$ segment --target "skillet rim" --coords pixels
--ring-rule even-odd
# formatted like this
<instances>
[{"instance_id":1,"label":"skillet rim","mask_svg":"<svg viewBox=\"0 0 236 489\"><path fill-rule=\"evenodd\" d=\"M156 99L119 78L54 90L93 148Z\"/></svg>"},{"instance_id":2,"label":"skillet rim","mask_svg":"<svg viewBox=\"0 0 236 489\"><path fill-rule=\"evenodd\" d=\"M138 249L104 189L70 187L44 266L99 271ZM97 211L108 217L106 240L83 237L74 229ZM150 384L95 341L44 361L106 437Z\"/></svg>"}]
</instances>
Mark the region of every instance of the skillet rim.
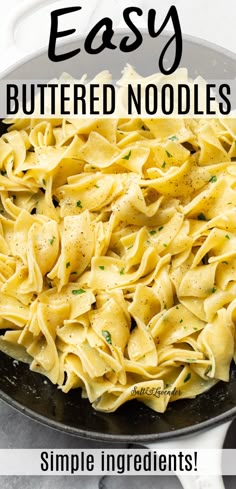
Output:
<instances>
[{"instance_id":1,"label":"skillet rim","mask_svg":"<svg viewBox=\"0 0 236 489\"><path fill-rule=\"evenodd\" d=\"M24 406L19 402L13 399L7 394L0 389L0 399L6 404L10 406L17 411L40 424L61 432L88 440L101 441L117 443L122 442L131 443L152 442L160 440L171 440L174 438L178 438L194 434L201 431L215 427L224 422L236 419L236 406L225 412L207 420L192 426L188 426L184 428L180 428L172 431L168 431L164 433L140 434L119 435L115 433L100 433L96 431L90 431L70 426L58 421L55 421Z\"/></svg>"},{"instance_id":2,"label":"skillet rim","mask_svg":"<svg viewBox=\"0 0 236 489\"><path fill-rule=\"evenodd\" d=\"M182 33L183 46L185 41L187 41L203 48L207 48L218 53L223 55L232 60L236 63L236 53L222 46L207 40L203 39L203 38ZM48 49L44 45L44 47L39 48L32 53L27 54L20 59L16 61L11 65L0 72L0 80L4 79L14 71L26 63L31 61L39 56L47 53ZM84 41L86 36L84 35L77 35L73 36L73 40L69 41L67 40L60 42L60 49L65 47L67 45L73 44L79 41ZM126 27L120 27L116 28L114 36L124 35L129 33ZM161 33L160 38L165 38L169 39L173 34L173 32L166 30L165 32ZM139 30L144 36L148 35L148 29L146 28L139 27ZM96 37L100 38L103 36L98 36Z\"/></svg>"},{"instance_id":3,"label":"skillet rim","mask_svg":"<svg viewBox=\"0 0 236 489\"><path fill-rule=\"evenodd\" d=\"M194 434L201 431L215 427L224 422L236 419L236 406L225 412L215 417L213 417L207 420L194 425L179 429L162 433L144 434L132 434L126 435L110 433L101 433L94 431L85 430L71 426L69 426L64 423L50 419L45 416L38 413L29 408L24 406L20 403L4 392L0 389L0 398L3 402L24 415L40 423L40 424L64 433L85 439L117 443L122 442L132 443L151 442L162 440L168 440Z\"/></svg>"}]
</instances>

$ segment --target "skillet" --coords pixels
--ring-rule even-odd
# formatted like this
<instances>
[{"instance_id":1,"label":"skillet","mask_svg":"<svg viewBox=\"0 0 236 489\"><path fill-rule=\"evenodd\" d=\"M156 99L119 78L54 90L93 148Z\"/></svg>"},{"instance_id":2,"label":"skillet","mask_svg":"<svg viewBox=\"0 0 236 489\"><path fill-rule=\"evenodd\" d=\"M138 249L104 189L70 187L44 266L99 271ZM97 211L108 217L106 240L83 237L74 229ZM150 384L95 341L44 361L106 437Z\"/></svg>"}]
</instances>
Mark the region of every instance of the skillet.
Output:
<instances>
[{"instance_id":1,"label":"skillet","mask_svg":"<svg viewBox=\"0 0 236 489\"><path fill-rule=\"evenodd\" d=\"M193 433L204 428L208 428L228 420L236 415L236 368L232 364L229 383L220 382L208 392L201 395L194 399L181 400L170 404L165 414L158 414L136 401L131 401L112 414L106 414L94 411L86 400L81 399L79 390L75 390L65 395L41 375L31 372L27 365L15 362L4 354L0 352L0 398L21 412L46 425L68 433L86 438L115 442L119 441L136 443L149 442L159 439L168 439ZM143 30L143 44L136 52L125 53L110 51L92 57L81 50L80 56L60 63L53 63L49 61L46 50L42 50L18 63L1 76L6 79L25 79L48 80L66 71L77 78L86 72L91 77L103 69L110 69L116 79L126 63L131 63L143 76L158 71L157 66L158 54L171 36L167 33L162 35L157 39L153 39ZM207 79L233 79L236 74L236 56L230 52L207 42L184 35L184 47L181 65L189 69L190 77L200 74ZM78 47L81 37L75 42L60 45L60 52L70 51ZM126 31L120 29L114 36L115 43L118 44ZM0 135L5 131L5 125L0 122ZM167 56L171 59L171 49Z\"/></svg>"}]
</instances>

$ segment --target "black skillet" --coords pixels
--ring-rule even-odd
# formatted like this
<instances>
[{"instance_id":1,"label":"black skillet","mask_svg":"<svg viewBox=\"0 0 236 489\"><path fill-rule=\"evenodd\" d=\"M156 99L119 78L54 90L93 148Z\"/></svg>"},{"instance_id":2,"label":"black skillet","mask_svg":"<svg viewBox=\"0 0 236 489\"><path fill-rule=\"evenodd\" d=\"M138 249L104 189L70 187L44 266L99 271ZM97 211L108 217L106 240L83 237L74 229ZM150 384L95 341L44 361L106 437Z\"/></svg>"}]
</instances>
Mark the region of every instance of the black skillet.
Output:
<instances>
[{"instance_id":1,"label":"black skillet","mask_svg":"<svg viewBox=\"0 0 236 489\"><path fill-rule=\"evenodd\" d=\"M107 441L114 441L141 442L174 437L192 433L200 429L212 426L236 416L236 368L232 366L230 383L220 382L208 392L201 395L194 399L181 400L171 404L164 414L158 414L136 401L131 401L120 408L115 413L107 414L94 411L87 400L81 399L79 388L65 395L42 376L30 371L28 365L14 362L11 358L0 352L0 398L23 413L46 425L81 437Z\"/></svg>"},{"instance_id":2,"label":"black skillet","mask_svg":"<svg viewBox=\"0 0 236 489\"><path fill-rule=\"evenodd\" d=\"M160 439L167 439L192 433L204 428L211 427L236 416L236 366L232 365L229 383L220 382L208 392L199 396L195 399L181 400L171 404L164 414L158 414L136 401L131 401L112 414L105 414L94 411L87 400L81 399L80 390L75 390L65 395L53 385L43 377L30 371L27 365L21 364L17 365L13 360L4 354L0 352L0 398L23 413L51 427L79 436L107 441L123 441L140 443ZM92 60L81 51L79 62L68 62L56 64L50 63L44 50L21 63L4 76L9 79L32 78L39 80L47 73L47 79L58 75L65 70L78 78L78 68L92 76L103 69L110 69L114 76L119 76L122 68L128 61L145 75L155 71L157 63L157 55L165 44L169 34L163 35L157 40L151 39L143 30L143 44L141 48L130 55L118 55L114 64L114 51L95 56ZM195 76L198 71L205 78L214 73L215 78L232 78L236 71L236 59L235 55L211 44L188 36L184 36L184 48L182 60L182 66L188 66L190 75ZM65 47L68 52L78 46L78 42L72 42ZM117 45L124 35L124 31L116 33L115 38ZM0 123L0 135L5 131L4 125Z\"/></svg>"}]
</instances>

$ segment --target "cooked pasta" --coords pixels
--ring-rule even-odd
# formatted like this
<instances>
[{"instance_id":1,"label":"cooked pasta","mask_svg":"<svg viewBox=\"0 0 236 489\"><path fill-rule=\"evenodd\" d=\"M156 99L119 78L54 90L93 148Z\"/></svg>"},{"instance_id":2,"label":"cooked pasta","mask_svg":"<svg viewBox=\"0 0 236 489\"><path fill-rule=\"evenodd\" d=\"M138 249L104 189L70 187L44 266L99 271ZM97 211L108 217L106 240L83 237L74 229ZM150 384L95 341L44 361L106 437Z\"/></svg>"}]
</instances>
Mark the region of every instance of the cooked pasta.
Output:
<instances>
[{"instance_id":1,"label":"cooked pasta","mask_svg":"<svg viewBox=\"0 0 236 489\"><path fill-rule=\"evenodd\" d=\"M157 412L164 412L169 402L184 398L192 398L212 387L218 380L229 381L230 361L235 360L236 280L236 119L179 119L51 119L45 120L15 119L0 140L0 194L1 198L0 219L0 349L17 359L30 363L30 369L44 375L66 393L75 388L81 388L83 397L88 399L96 410L111 412L127 401L136 398Z\"/></svg>"}]
</instances>

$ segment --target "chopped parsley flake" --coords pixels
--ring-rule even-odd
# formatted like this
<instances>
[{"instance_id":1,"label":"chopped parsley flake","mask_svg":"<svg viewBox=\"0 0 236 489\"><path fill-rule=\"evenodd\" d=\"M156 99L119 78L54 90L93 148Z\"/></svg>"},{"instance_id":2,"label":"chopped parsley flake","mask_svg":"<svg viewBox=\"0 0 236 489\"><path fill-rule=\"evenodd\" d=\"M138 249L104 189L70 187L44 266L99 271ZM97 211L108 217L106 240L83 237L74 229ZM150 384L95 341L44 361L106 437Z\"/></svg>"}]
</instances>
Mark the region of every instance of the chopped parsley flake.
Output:
<instances>
[{"instance_id":1,"label":"chopped parsley flake","mask_svg":"<svg viewBox=\"0 0 236 489\"><path fill-rule=\"evenodd\" d=\"M230 240L230 236L228 235L229 234L225 235L225 238L229 240Z\"/></svg>"},{"instance_id":2,"label":"chopped parsley flake","mask_svg":"<svg viewBox=\"0 0 236 489\"><path fill-rule=\"evenodd\" d=\"M152 230L148 233L151 235L155 235L156 234L156 230Z\"/></svg>"},{"instance_id":3,"label":"chopped parsley flake","mask_svg":"<svg viewBox=\"0 0 236 489\"><path fill-rule=\"evenodd\" d=\"M178 140L177 136L174 135L174 136L169 137L168 139L172 141L177 141Z\"/></svg>"},{"instance_id":4,"label":"chopped parsley flake","mask_svg":"<svg viewBox=\"0 0 236 489\"><path fill-rule=\"evenodd\" d=\"M81 202L79 199L76 204L77 207L82 208L83 207Z\"/></svg>"},{"instance_id":5,"label":"chopped parsley flake","mask_svg":"<svg viewBox=\"0 0 236 489\"><path fill-rule=\"evenodd\" d=\"M4 176L8 173L4 170L1 170L1 175Z\"/></svg>"},{"instance_id":6,"label":"chopped parsley flake","mask_svg":"<svg viewBox=\"0 0 236 489\"><path fill-rule=\"evenodd\" d=\"M67 262L66 264L66 268L69 268L70 266L70 262Z\"/></svg>"},{"instance_id":7,"label":"chopped parsley flake","mask_svg":"<svg viewBox=\"0 0 236 489\"><path fill-rule=\"evenodd\" d=\"M165 168L166 166L166 162L164 161L162 165L162 168Z\"/></svg>"},{"instance_id":8,"label":"chopped parsley flake","mask_svg":"<svg viewBox=\"0 0 236 489\"><path fill-rule=\"evenodd\" d=\"M211 291L213 293L215 293L217 289L215 288L217 287L213 287Z\"/></svg>"},{"instance_id":9,"label":"chopped parsley flake","mask_svg":"<svg viewBox=\"0 0 236 489\"><path fill-rule=\"evenodd\" d=\"M46 186L46 182L44 178L42 181L42 182L44 186Z\"/></svg>"},{"instance_id":10,"label":"chopped parsley flake","mask_svg":"<svg viewBox=\"0 0 236 489\"><path fill-rule=\"evenodd\" d=\"M169 158L173 157L173 155L166 150L167 157Z\"/></svg>"},{"instance_id":11,"label":"chopped parsley flake","mask_svg":"<svg viewBox=\"0 0 236 489\"><path fill-rule=\"evenodd\" d=\"M128 247L127 250L131 249L133 246L134 245L132 245Z\"/></svg>"},{"instance_id":12,"label":"chopped parsley flake","mask_svg":"<svg viewBox=\"0 0 236 489\"><path fill-rule=\"evenodd\" d=\"M110 332L106 330L102 330L102 334L104 338L108 344L112 345L112 340Z\"/></svg>"},{"instance_id":13,"label":"chopped parsley flake","mask_svg":"<svg viewBox=\"0 0 236 489\"><path fill-rule=\"evenodd\" d=\"M205 215L202 213L201 212L198 216L198 220L202 221L206 221L207 220Z\"/></svg>"},{"instance_id":14,"label":"chopped parsley flake","mask_svg":"<svg viewBox=\"0 0 236 489\"><path fill-rule=\"evenodd\" d=\"M132 152L131 153L131 149L128 154L123 157L122 159L127 160L129 160Z\"/></svg>"},{"instance_id":15,"label":"chopped parsley flake","mask_svg":"<svg viewBox=\"0 0 236 489\"><path fill-rule=\"evenodd\" d=\"M183 319L182 318L179 322L179 323L183 323Z\"/></svg>"},{"instance_id":16,"label":"chopped parsley flake","mask_svg":"<svg viewBox=\"0 0 236 489\"><path fill-rule=\"evenodd\" d=\"M123 267L120 271L120 275L124 275L125 271L125 269Z\"/></svg>"},{"instance_id":17,"label":"chopped parsley flake","mask_svg":"<svg viewBox=\"0 0 236 489\"><path fill-rule=\"evenodd\" d=\"M165 247L169 246L165 243L162 245Z\"/></svg>"},{"instance_id":18,"label":"chopped parsley flake","mask_svg":"<svg viewBox=\"0 0 236 489\"><path fill-rule=\"evenodd\" d=\"M54 245L53 244L56 238L55 237L54 235L49 241L50 245Z\"/></svg>"},{"instance_id":19,"label":"chopped parsley flake","mask_svg":"<svg viewBox=\"0 0 236 489\"><path fill-rule=\"evenodd\" d=\"M76 290L72 290L72 294L76 295L80 295L84 293L85 293L87 292L83 289L74 289Z\"/></svg>"},{"instance_id":20,"label":"chopped parsley flake","mask_svg":"<svg viewBox=\"0 0 236 489\"><path fill-rule=\"evenodd\" d=\"M99 266L100 269L103 270L106 268L103 266Z\"/></svg>"},{"instance_id":21,"label":"chopped parsley flake","mask_svg":"<svg viewBox=\"0 0 236 489\"><path fill-rule=\"evenodd\" d=\"M95 186L96 188L100 188L99 185L95 184Z\"/></svg>"},{"instance_id":22,"label":"chopped parsley flake","mask_svg":"<svg viewBox=\"0 0 236 489\"><path fill-rule=\"evenodd\" d=\"M164 226L160 226L158 229L158 231L160 231L164 229Z\"/></svg>"},{"instance_id":23,"label":"chopped parsley flake","mask_svg":"<svg viewBox=\"0 0 236 489\"><path fill-rule=\"evenodd\" d=\"M184 383L188 382L191 378L191 373L188 373L184 380Z\"/></svg>"},{"instance_id":24,"label":"chopped parsley flake","mask_svg":"<svg viewBox=\"0 0 236 489\"><path fill-rule=\"evenodd\" d=\"M212 176L210 180L209 181L209 182L214 183L217 181L217 177L216 176Z\"/></svg>"}]
</instances>

